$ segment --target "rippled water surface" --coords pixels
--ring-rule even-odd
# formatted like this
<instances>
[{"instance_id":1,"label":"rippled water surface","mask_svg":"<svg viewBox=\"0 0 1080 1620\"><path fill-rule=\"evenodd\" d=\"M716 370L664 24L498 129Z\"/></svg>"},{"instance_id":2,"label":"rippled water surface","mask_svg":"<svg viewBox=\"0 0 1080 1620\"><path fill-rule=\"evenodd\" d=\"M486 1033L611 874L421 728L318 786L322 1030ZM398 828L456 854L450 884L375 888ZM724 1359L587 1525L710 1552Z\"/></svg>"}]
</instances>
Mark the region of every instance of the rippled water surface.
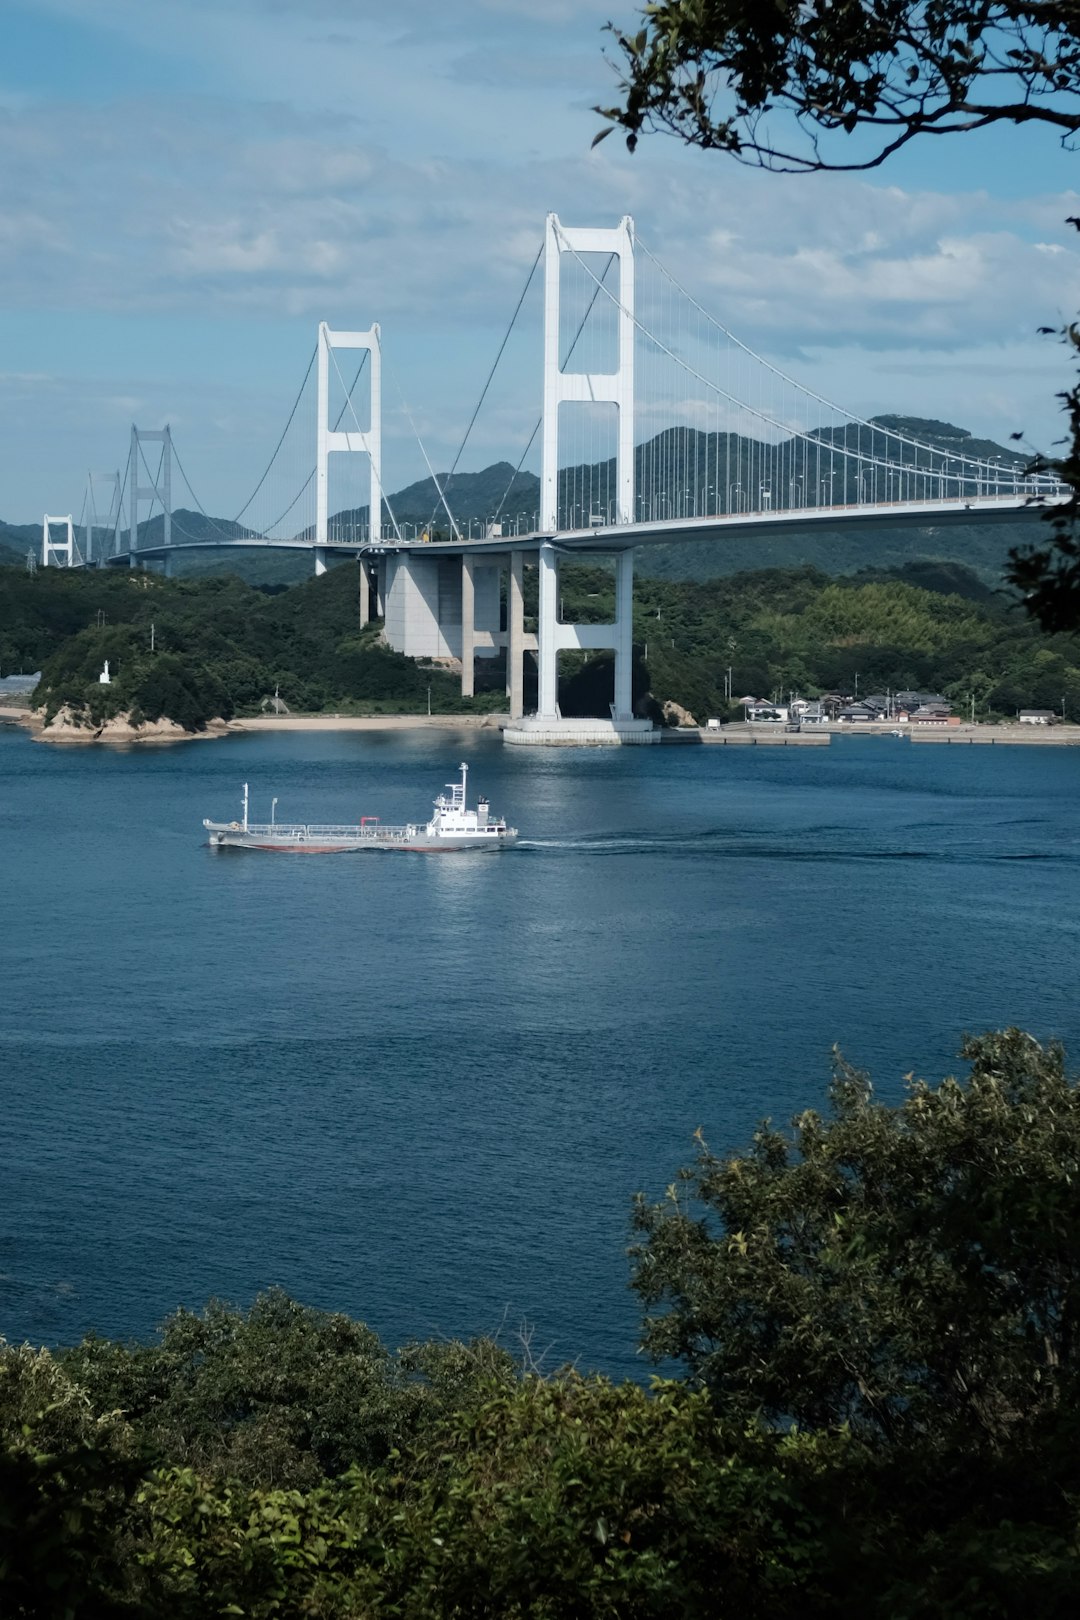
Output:
<instances>
[{"instance_id":1,"label":"rippled water surface","mask_svg":"<svg viewBox=\"0 0 1080 1620\"><path fill-rule=\"evenodd\" d=\"M141 1335L178 1302L199 1305L214 1293L242 1302L273 1281L309 1302L361 1315L389 1339L515 1329L526 1318L549 1358L633 1373L636 1312L625 1255L630 1197L638 1187L658 1194L690 1152L696 1126L717 1146L742 1144L761 1114L782 1118L823 1098L834 1041L894 1096L905 1072L946 1073L964 1031L1012 1023L1080 1045L1075 986L1080 909L1079 750L921 747L891 739L837 739L829 749L506 750L494 735L445 733L260 735L154 752L60 751L0 727L0 1334L66 1342L88 1330ZM525 840L505 855L291 857L208 850L200 818L235 815L244 778L260 817L276 793L282 819L416 819L462 758Z\"/></svg>"}]
</instances>

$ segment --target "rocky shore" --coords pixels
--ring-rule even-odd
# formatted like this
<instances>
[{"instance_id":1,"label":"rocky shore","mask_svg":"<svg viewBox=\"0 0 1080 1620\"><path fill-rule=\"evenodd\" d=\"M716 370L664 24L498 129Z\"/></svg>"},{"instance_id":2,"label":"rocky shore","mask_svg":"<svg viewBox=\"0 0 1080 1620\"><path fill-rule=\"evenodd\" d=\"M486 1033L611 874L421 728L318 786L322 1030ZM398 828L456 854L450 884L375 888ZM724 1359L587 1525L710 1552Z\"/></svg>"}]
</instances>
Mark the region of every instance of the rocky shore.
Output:
<instances>
[{"instance_id":1,"label":"rocky shore","mask_svg":"<svg viewBox=\"0 0 1080 1620\"><path fill-rule=\"evenodd\" d=\"M210 720L203 731L190 732L168 719L133 725L129 715L123 713L95 727L66 707L60 709L47 726L41 713L20 705L0 706L0 721L14 722L28 729L36 740L61 744L110 744L120 746L151 743L162 744L220 737L250 731L393 731L420 728L456 729L475 728L498 729L506 720L502 715L384 715L362 716L332 715L251 717L227 722L221 719Z\"/></svg>"},{"instance_id":2,"label":"rocky shore","mask_svg":"<svg viewBox=\"0 0 1080 1620\"><path fill-rule=\"evenodd\" d=\"M65 706L46 724L43 715L28 708L10 706L0 710L0 719L17 722L27 728L36 740L64 744L84 744L101 743L127 746L137 743L168 743L227 735L234 729L223 719L210 720L205 729L198 732L187 731L174 721L164 718L152 722L132 723L129 713L122 713L98 725L90 723Z\"/></svg>"}]
</instances>

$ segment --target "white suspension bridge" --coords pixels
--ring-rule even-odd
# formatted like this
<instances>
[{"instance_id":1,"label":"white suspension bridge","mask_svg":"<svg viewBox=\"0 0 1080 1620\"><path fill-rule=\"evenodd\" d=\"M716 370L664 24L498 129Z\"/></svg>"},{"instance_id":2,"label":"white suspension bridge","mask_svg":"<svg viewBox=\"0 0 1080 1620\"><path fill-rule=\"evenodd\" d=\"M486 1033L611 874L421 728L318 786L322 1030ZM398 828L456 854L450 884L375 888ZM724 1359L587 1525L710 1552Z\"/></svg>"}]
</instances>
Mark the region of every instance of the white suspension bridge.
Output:
<instances>
[{"instance_id":1,"label":"white suspension bridge","mask_svg":"<svg viewBox=\"0 0 1080 1620\"><path fill-rule=\"evenodd\" d=\"M633 720L631 703L633 551L640 545L681 539L760 538L797 533L1001 521L1036 515L1065 494L1054 476L1026 471L1023 457L982 456L922 439L902 418L865 419L844 410L749 348L697 301L643 244L628 216L614 228L568 228L553 214L448 476L437 478L419 434L415 435L435 493L426 525L398 521L382 479L382 330L338 331L320 323L315 350L270 461L234 519L212 519L193 489L169 429L131 428L125 473L89 474L80 519L45 515L42 565L160 567L170 574L177 553L252 548L311 552L317 574L334 555L361 559L360 620L381 616L389 644L412 657L460 660L462 694L474 691L475 659L505 651L512 741L564 740L577 729L590 740L645 741L649 723ZM527 326L530 293L542 282L542 407L499 502L478 536L454 514L454 475L515 334ZM616 695L609 720L563 721L557 706L558 655L563 649L613 649ZM616 616L610 625L564 624L559 613L558 560L584 552L615 558ZM527 564L540 570L537 632L524 630L523 581ZM535 651L538 667L538 713L523 718L524 652ZM174 467L197 513L173 508ZM540 486L521 473L540 438ZM361 357L349 382L338 358L351 352ZM401 388L401 411L416 431Z\"/></svg>"}]
</instances>

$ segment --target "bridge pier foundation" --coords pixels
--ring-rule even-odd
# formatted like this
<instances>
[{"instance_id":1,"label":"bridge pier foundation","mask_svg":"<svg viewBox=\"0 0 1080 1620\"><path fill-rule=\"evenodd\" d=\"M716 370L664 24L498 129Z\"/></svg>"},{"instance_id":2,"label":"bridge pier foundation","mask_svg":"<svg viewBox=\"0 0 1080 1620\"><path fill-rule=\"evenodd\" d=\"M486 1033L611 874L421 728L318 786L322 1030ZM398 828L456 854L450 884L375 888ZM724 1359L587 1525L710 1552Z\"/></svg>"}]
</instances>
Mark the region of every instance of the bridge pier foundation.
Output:
<instances>
[{"instance_id":1,"label":"bridge pier foundation","mask_svg":"<svg viewBox=\"0 0 1080 1620\"><path fill-rule=\"evenodd\" d=\"M620 721L633 720L632 679L633 651L633 552L625 549L616 556L616 609L614 647L615 654L614 719Z\"/></svg>"},{"instance_id":2,"label":"bridge pier foundation","mask_svg":"<svg viewBox=\"0 0 1080 1620\"><path fill-rule=\"evenodd\" d=\"M472 697L475 693L475 573L473 559L466 555L462 555L461 604L461 697Z\"/></svg>"},{"instance_id":3,"label":"bridge pier foundation","mask_svg":"<svg viewBox=\"0 0 1080 1620\"><path fill-rule=\"evenodd\" d=\"M507 691L510 719L520 719L524 712L524 628L523 595L524 554L519 550L511 553L508 588L507 613Z\"/></svg>"},{"instance_id":4,"label":"bridge pier foundation","mask_svg":"<svg viewBox=\"0 0 1080 1620\"><path fill-rule=\"evenodd\" d=\"M585 746L645 744L659 739L650 721L634 719L632 704L633 617L633 553L629 548L616 552L616 602L614 623L606 625L573 625L560 623L558 615L558 561L555 545L545 541L539 547L538 714L523 719L511 709L512 724L504 733L505 742L517 745L544 745ZM558 703L558 655L561 650L595 650L614 650L614 698L610 718L562 718Z\"/></svg>"},{"instance_id":5,"label":"bridge pier foundation","mask_svg":"<svg viewBox=\"0 0 1080 1620\"><path fill-rule=\"evenodd\" d=\"M314 572L315 576L320 576L326 573L327 569L325 548L317 545L313 548L314 568Z\"/></svg>"}]
</instances>

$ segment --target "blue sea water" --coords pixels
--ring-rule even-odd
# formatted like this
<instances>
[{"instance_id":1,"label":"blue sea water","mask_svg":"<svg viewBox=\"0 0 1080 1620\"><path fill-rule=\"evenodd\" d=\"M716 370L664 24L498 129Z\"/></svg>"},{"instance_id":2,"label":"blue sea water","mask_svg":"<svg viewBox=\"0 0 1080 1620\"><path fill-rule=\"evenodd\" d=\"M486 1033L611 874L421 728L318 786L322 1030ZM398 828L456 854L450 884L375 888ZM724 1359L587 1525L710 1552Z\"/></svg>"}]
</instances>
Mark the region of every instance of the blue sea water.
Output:
<instances>
[{"instance_id":1,"label":"blue sea water","mask_svg":"<svg viewBox=\"0 0 1080 1620\"><path fill-rule=\"evenodd\" d=\"M953 1070L963 1033L1012 1023L1080 1045L1076 990L1080 905L1080 750L922 747L893 739L837 739L829 749L508 750L490 733L257 734L142 753L48 748L0 727L0 1335L69 1343L87 1331L143 1336L179 1302L197 1308L213 1294L243 1303L274 1282L309 1303L362 1316L388 1340L530 1330L535 1355L641 1376L626 1249L632 1193L661 1194L701 1127L714 1147L743 1145L761 1115L782 1119L824 1099L834 1041L893 1098L911 1069L933 1079ZM416 818L460 761L525 837L505 855L291 857L208 850L200 819L238 814L241 782L251 782L253 814L315 820Z\"/></svg>"}]
</instances>

